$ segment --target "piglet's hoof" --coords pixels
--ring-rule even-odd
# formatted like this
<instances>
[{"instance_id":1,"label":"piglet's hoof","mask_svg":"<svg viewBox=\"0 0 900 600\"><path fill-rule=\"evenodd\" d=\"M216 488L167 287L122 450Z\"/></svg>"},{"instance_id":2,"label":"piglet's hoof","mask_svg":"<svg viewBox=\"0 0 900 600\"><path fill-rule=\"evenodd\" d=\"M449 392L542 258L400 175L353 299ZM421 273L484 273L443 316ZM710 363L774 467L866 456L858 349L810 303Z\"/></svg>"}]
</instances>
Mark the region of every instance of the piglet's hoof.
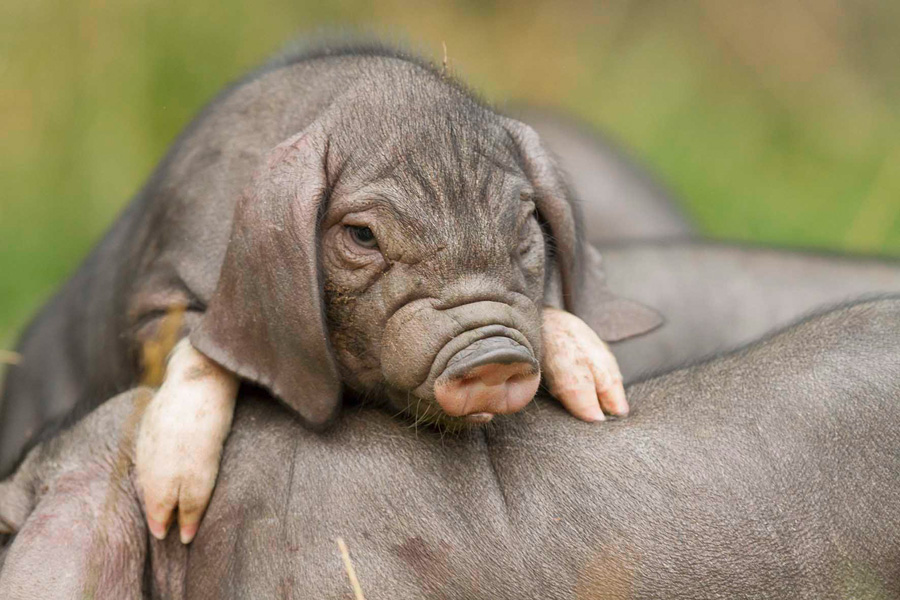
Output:
<instances>
[{"instance_id":1,"label":"piglet's hoof","mask_svg":"<svg viewBox=\"0 0 900 600\"><path fill-rule=\"evenodd\" d=\"M629 408L625 396L621 373L615 358L607 346L587 324L571 313L548 307L543 311L543 354L542 367L549 390L571 414L585 421L605 421L604 413L619 416L627 415Z\"/></svg>"},{"instance_id":2,"label":"piglet's hoof","mask_svg":"<svg viewBox=\"0 0 900 600\"><path fill-rule=\"evenodd\" d=\"M180 540L186 544L194 538L214 488L222 447L230 429L238 383L237 378L201 354L185 339L176 346L168 363L164 382L148 406L141 421L136 450L136 471L138 484L143 496L148 527L152 535L158 539L164 539L177 511Z\"/></svg>"}]
</instances>

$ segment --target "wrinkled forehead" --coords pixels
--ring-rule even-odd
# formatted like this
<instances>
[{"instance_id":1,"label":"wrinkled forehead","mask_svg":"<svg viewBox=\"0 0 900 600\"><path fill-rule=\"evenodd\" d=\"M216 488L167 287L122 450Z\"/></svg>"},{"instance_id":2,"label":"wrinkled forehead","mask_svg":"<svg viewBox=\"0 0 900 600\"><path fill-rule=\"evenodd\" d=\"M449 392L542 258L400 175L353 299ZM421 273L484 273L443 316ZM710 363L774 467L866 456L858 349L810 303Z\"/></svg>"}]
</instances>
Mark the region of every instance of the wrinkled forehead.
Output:
<instances>
[{"instance_id":1,"label":"wrinkled forehead","mask_svg":"<svg viewBox=\"0 0 900 600\"><path fill-rule=\"evenodd\" d=\"M522 197L532 191L519 159L517 147L498 116L477 105L437 105L427 106L405 103L387 110L370 111L367 122L352 123L341 132L340 147L341 161L340 178L335 184L345 194L368 194L389 199L396 204L396 210L414 220L441 218L449 224L464 216L466 222L471 224L473 215L492 223L509 212L516 213Z\"/></svg>"}]
</instances>

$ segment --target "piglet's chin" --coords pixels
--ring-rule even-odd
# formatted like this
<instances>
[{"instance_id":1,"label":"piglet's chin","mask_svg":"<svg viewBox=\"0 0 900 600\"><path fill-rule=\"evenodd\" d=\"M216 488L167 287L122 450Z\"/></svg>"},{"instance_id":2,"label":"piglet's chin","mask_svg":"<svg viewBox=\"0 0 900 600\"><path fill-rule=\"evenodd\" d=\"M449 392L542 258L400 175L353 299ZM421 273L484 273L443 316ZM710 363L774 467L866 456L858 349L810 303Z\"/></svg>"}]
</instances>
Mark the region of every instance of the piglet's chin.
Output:
<instances>
[{"instance_id":1,"label":"piglet's chin","mask_svg":"<svg viewBox=\"0 0 900 600\"><path fill-rule=\"evenodd\" d=\"M489 422L493 419L494 415L491 413L481 412L483 413L476 413L467 415L462 418L465 423L473 425L480 425L485 424Z\"/></svg>"}]
</instances>

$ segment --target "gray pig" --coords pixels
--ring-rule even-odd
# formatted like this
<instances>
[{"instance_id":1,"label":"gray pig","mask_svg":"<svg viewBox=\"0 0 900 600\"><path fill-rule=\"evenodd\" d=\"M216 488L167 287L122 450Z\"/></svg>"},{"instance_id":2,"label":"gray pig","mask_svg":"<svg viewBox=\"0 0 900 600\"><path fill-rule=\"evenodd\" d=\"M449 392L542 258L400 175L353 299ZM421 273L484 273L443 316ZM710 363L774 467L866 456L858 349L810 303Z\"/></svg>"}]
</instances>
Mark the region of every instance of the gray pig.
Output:
<instances>
[{"instance_id":1,"label":"gray pig","mask_svg":"<svg viewBox=\"0 0 900 600\"><path fill-rule=\"evenodd\" d=\"M220 450L230 424L239 379L266 388L296 412L307 425L319 428L334 419L345 386L360 396L387 400L391 409L451 429L522 409L536 393L542 370L548 389L574 414L585 420L603 420L603 411L622 415L628 410L615 360L597 336L614 341L658 326L658 314L605 292L599 273L585 269L577 213L553 160L532 128L491 111L440 70L387 49L345 47L294 54L263 69L228 90L193 123L99 246L26 332L21 343L22 365L9 373L0 410L4 463L47 418L76 406L76 418L115 392L133 387L140 380L139 350L160 337L166 316L181 308L188 310L163 383L141 422L137 464L152 534L163 537L177 504L182 541L192 539L214 484ZM593 290L590 303L583 300L582 286ZM559 303L566 311L543 308Z\"/></svg>"},{"instance_id":2,"label":"gray pig","mask_svg":"<svg viewBox=\"0 0 900 600\"><path fill-rule=\"evenodd\" d=\"M759 246L700 240L674 198L640 166L588 125L545 110L526 108L514 112L535 128L566 170L574 196L580 200L585 239L600 248L610 289L660 310L666 317L666 325L644 336L615 344L616 358L626 381L655 372L663 372L747 343L816 309L882 293L900 292L900 261L893 258ZM599 270L600 257L588 246L588 269Z\"/></svg>"},{"instance_id":3,"label":"gray pig","mask_svg":"<svg viewBox=\"0 0 900 600\"><path fill-rule=\"evenodd\" d=\"M569 418L551 403L490 428L448 438L426 431L415 432L370 409L346 414L334 429L319 437L304 430L278 405L257 400L240 403L222 463L221 479L194 545L148 541L129 465L133 454L134 415L151 394L138 391L106 404L78 426L32 453L14 480L0 487L0 516L18 531L0 572L0 597L12 599L104 597L117 598L353 598L336 538L343 538L360 585L367 598L473 600L678 599L695 600L726 598L838 600L900 597L900 354L900 297L850 306L810 320L734 354L628 387L632 418L598 429Z\"/></svg>"},{"instance_id":4,"label":"gray pig","mask_svg":"<svg viewBox=\"0 0 900 600\"><path fill-rule=\"evenodd\" d=\"M644 336L614 345L619 366L626 381L655 372L662 372L744 344L813 310L879 293L900 292L900 261L891 258L735 244L699 240L688 219L682 215L673 197L639 166L587 125L541 109L527 108L514 112L535 128L560 161L575 195L581 202L584 237L600 249L610 288L660 310L666 317L666 325ZM588 269L599 272L600 256L587 247Z\"/></svg>"},{"instance_id":5,"label":"gray pig","mask_svg":"<svg viewBox=\"0 0 900 600\"><path fill-rule=\"evenodd\" d=\"M744 344L811 311L880 293L900 292L900 261L893 259L751 246L708 241L657 241L644 243L628 243L602 247L603 263L611 287L628 296L657 308L666 315L666 325L642 338L623 341L615 346L616 355L626 381L655 372L665 371Z\"/></svg>"}]
</instances>

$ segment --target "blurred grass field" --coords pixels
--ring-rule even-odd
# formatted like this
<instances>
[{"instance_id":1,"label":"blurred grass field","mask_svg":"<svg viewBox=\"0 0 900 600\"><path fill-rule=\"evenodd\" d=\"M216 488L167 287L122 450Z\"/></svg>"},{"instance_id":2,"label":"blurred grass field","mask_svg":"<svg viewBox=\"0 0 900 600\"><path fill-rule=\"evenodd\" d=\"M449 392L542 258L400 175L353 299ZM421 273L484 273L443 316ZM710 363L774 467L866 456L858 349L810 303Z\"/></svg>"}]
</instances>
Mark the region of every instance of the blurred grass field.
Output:
<instances>
[{"instance_id":1,"label":"blurred grass field","mask_svg":"<svg viewBox=\"0 0 900 600\"><path fill-rule=\"evenodd\" d=\"M524 100L568 110L599 126L632 150L683 200L685 208L704 232L715 237L900 255L900 3L895 0L716 0L587 2L582 0L420 2L296 1L3 0L0 9L0 347L11 347L13 334L76 266L155 166L182 127L222 87L300 33L344 25L366 27L441 59L445 42L452 69L497 105Z\"/></svg>"}]
</instances>

